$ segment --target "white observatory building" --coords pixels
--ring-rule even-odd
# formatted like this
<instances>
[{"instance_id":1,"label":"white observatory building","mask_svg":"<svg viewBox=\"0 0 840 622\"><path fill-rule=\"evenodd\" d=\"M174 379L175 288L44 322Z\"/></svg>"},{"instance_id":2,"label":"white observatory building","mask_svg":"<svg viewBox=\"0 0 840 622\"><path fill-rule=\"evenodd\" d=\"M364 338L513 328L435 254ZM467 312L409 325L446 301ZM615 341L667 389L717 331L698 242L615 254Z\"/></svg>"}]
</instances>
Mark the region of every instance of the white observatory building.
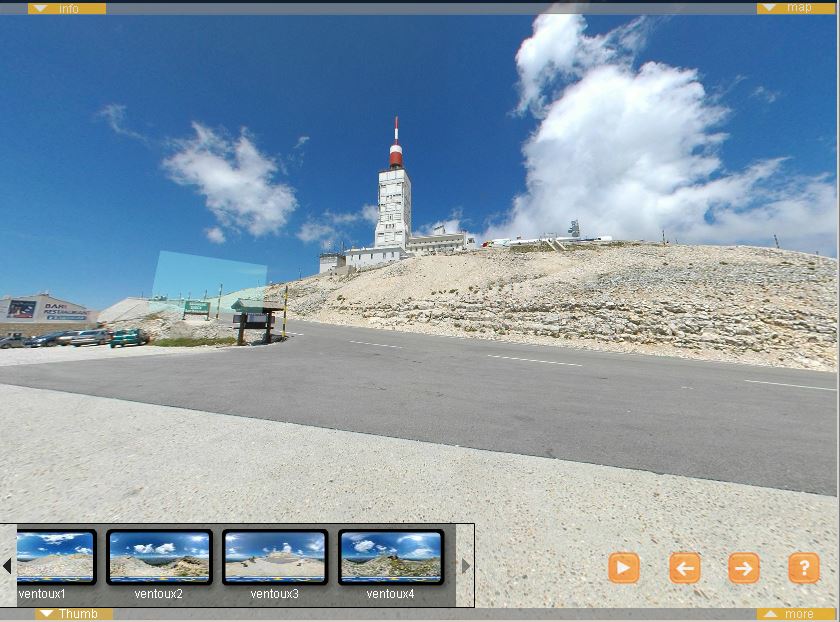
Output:
<instances>
[{"instance_id":1,"label":"white observatory building","mask_svg":"<svg viewBox=\"0 0 840 622\"><path fill-rule=\"evenodd\" d=\"M412 237L412 205L411 180L403 164L403 151L399 141L398 118L395 118L394 141L390 148L388 169L380 171L378 175L378 219L375 227L373 247L351 248L345 252L346 265L358 268L407 258L414 252L449 252L467 248L468 241L465 233L446 233L417 237Z\"/></svg>"}]
</instances>

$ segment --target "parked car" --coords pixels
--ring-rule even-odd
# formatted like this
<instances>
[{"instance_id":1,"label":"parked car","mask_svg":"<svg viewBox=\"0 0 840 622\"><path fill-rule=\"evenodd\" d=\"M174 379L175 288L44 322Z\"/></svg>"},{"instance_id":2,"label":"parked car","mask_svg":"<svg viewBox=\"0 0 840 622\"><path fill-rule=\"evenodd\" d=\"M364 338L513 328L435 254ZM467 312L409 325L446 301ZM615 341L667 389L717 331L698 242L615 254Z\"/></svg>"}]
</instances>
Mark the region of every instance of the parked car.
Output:
<instances>
[{"instance_id":1,"label":"parked car","mask_svg":"<svg viewBox=\"0 0 840 622\"><path fill-rule=\"evenodd\" d=\"M110 341L110 336L106 330L102 329L98 329L94 330L88 330L79 332L79 334L72 337L70 341L70 344L76 347L84 345L104 345Z\"/></svg>"},{"instance_id":2,"label":"parked car","mask_svg":"<svg viewBox=\"0 0 840 622\"><path fill-rule=\"evenodd\" d=\"M77 331L57 331L34 337L31 338L25 341L25 345L29 347L50 347L58 345L58 338L68 335L75 334Z\"/></svg>"},{"instance_id":3,"label":"parked car","mask_svg":"<svg viewBox=\"0 0 840 622\"><path fill-rule=\"evenodd\" d=\"M80 334L83 331L74 330L76 331L67 331L65 335L57 338L56 341L57 345L64 346L70 345L72 338Z\"/></svg>"},{"instance_id":4,"label":"parked car","mask_svg":"<svg viewBox=\"0 0 840 622\"><path fill-rule=\"evenodd\" d=\"M23 337L19 335L15 336L10 336L0 339L0 349L19 348L25 347L25 341Z\"/></svg>"},{"instance_id":5,"label":"parked car","mask_svg":"<svg viewBox=\"0 0 840 622\"><path fill-rule=\"evenodd\" d=\"M110 345L111 349L117 346L134 345L144 345L150 342L150 337L148 333L141 329L130 329L126 330L117 330L114 334L111 340Z\"/></svg>"}]
</instances>

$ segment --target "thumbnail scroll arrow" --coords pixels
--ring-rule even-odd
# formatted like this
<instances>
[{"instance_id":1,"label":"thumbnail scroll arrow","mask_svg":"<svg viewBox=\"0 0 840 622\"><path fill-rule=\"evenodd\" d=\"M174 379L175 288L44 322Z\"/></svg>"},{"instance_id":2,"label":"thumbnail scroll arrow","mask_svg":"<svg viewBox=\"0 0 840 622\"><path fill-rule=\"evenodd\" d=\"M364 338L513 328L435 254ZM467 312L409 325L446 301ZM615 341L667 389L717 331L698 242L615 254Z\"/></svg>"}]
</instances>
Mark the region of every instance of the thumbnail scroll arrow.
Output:
<instances>
[{"instance_id":1,"label":"thumbnail scroll arrow","mask_svg":"<svg viewBox=\"0 0 840 622\"><path fill-rule=\"evenodd\" d=\"M39 13L44 11L43 10L48 6L45 4L37 4L32 6L34 6L34 7Z\"/></svg>"},{"instance_id":2,"label":"thumbnail scroll arrow","mask_svg":"<svg viewBox=\"0 0 840 622\"><path fill-rule=\"evenodd\" d=\"M462 558L461 570L462 574L466 572L471 566L466 560Z\"/></svg>"},{"instance_id":3,"label":"thumbnail scroll arrow","mask_svg":"<svg viewBox=\"0 0 840 622\"><path fill-rule=\"evenodd\" d=\"M3 565L3 567L10 575L11 573L11 563L12 561L10 557Z\"/></svg>"},{"instance_id":4,"label":"thumbnail scroll arrow","mask_svg":"<svg viewBox=\"0 0 840 622\"><path fill-rule=\"evenodd\" d=\"M772 11L776 5L775 3L764 3L763 5L768 12Z\"/></svg>"},{"instance_id":5,"label":"thumbnail scroll arrow","mask_svg":"<svg viewBox=\"0 0 840 622\"><path fill-rule=\"evenodd\" d=\"M743 576L745 577L751 573L753 569L751 565L748 562L744 561L742 566L737 566L735 569L739 571L742 571Z\"/></svg>"},{"instance_id":6,"label":"thumbnail scroll arrow","mask_svg":"<svg viewBox=\"0 0 840 622\"><path fill-rule=\"evenodd\" d=\"M693 571L695 568L692 566L687 566L684 560L676 567L676 569L684 578L686 575L686 571Z\"/></svg>"}]
</instances>

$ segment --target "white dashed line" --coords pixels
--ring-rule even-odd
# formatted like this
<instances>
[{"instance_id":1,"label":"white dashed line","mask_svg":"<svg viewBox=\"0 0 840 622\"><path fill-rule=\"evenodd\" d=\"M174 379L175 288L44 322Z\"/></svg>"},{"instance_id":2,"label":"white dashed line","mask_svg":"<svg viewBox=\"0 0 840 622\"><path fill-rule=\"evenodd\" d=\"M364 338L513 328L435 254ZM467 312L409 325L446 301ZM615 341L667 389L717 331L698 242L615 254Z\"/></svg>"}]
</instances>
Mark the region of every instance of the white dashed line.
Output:
<instances>
[{"instance_id":1,"label":"white dashed line","mask_svg":"<svg viewBox=\"0 0 840 622\"><path fill-rule=\"evenodd\" d=\"M398 349L402 349L402 346L389 345L385 344L380 344L367 342L355 341L350 340L349 343L381 347L394 348Z\"/></svg>"},{"instance_id":2,"label":"white dashed line","mask_svg":"<svg viewBox=\"0 0 840 622\"><path fill-rule=\"evenodd\" d=\"M298 333L290 331L286 331L286 334L298 336L304 336L304 334L302 333Z\"/></svg>"},{"instance_id":3,"label":"white dashed line","mask_svg":"<svg viewBox=\"0 0 840 622\"><path fill-rule=\"evenodd\" d=\"M487 355L488 357L511 360L540 363L549 364L569 366L583 367L581 366L583 365L570 363L551 361L540 360L521 358L504 356L496 355Z\"/></svg>"},{"instance_id":4,"label":"white dashed line","mask_svg":"<svg viewBox=\"0 0 840 622\"><path fill-rule=\"evenodd\" d=\"M784 386L798 388L819 390L830 391L837 391L837 389L835 388L817 387L813 386L800 385L781 383L762 381L744 380L744 382L760 384L774 385L779 386Z\"/></svg>"}]
</instances>

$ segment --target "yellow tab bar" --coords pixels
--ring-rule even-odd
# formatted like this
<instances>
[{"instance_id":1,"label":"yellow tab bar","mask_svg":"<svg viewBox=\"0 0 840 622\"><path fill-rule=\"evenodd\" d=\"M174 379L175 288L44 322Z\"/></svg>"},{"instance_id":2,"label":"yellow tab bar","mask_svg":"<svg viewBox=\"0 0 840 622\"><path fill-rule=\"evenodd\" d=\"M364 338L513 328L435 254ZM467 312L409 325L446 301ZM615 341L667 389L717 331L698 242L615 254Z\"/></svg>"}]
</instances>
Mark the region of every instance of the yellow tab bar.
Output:
<instances>
[{"instance_id":1,"label":"yellow tab bar","mask_svg":"<svg viewBox=\"0 0 840 622\"><path fill-rule=\"evenodd\" d=\"M773 620L777 621L790 620L836 620L836 609L832 608L758 608L756 611L756 620Z\"/></svg>"},{"instance_id":2,"label":"yellow tab bar","mask_svg":"<svg viewBox=\"0 0 840 622\"><path fill-rule=\"evenodd\" d=\"M33 15L102 15L106 14L106 3L28 3L28 14Z\"/></svg>"},{"instance_id":3,"label":"yellow tab bar","mask_svg":"<svg viewBox=\"0 0 840 622\"><path fill-rule=\"evenodd\" d=\"M756 14L793 15L833 15L836 11L836 5L833 3L760 3L756 5Z\"/></svg>"},{"instance_id":4,"label":"yellow tab bar","mask_svg":"<svg viewBox=\"0 0 840 622\"><path fill-rule=\"evenodd\" d=\"M53 608L51 609L35 609L35 620L49 620L55 622L63 620L114 620L113 608Z\"/></svg>"}]
</instances>

